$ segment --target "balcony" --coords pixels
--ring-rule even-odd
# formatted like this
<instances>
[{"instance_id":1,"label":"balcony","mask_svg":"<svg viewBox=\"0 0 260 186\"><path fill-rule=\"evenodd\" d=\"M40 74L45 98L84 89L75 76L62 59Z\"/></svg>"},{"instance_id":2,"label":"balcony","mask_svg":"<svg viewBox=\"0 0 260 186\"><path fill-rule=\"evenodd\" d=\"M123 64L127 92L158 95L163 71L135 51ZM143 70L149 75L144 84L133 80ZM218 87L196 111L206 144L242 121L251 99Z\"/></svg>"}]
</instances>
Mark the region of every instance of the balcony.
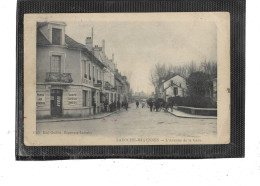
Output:
<instances>
[{"instance_id":1,"label":"balcony","mask_svg":"<svg viewBox=\"0 0 260 186\"><path fill-rule=\"evenodd\" d=\"M109 82L106 81L105 84L104 89L107 90L111 90L112 86Z\"/></svg>"},{"instance_id":2,"label":"balcony","mask_svg":"<svg viewBox=\"0 0 260 186\"><path fill-rule=\"evenodd\" d=\"M101 80L97 80L97 83L94 83L94 87L102 87L102 81Z\"/></svg>"},{"instance_id":3,"label":"balcony","mask_svg":"<svg viewBox=\"0 0 260 186\"><path fill-rule=\"evenodd\" d=\"M49 82L58 82L65 83L69 83L73 82L71 75L71 73L65 73L51 72L47 72L46 75L46 80L44 81Z\"/></svg>"}]
</instances>

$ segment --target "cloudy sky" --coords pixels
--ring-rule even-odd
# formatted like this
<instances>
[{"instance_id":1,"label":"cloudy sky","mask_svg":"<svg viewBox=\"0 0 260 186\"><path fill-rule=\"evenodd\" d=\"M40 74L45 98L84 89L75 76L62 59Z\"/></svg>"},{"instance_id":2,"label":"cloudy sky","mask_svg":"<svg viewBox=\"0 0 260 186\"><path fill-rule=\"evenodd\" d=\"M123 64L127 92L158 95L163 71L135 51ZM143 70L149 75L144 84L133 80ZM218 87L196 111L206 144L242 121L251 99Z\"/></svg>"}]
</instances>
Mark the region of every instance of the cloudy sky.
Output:
<instances>
[{"instance_id":1,"label":"cloudy sky","mask_svg":"<svg viewBox=\"0 0 260 186\"><path fill-rule=\"evenodd\" d=\"M114 54L118 69L124 74L128 75L131 87L134 91L143 91L150 94L154 89L149 79L150 68L153 68L156 63L180 65L193 61L197 63L205 60L213 60L217 61L217 30L216 26L213 22L193 21L172 21L174 22L152 21L147 22L141 21L126 21L122 22L118 21L89 21L77 19L77 21L61 20L55 20L58 21L65 21L67 25L66 29L66 33L77 41L83 43L84 43L87 36L91 36L91 29L93 26L94 32L94 45L102 45L102 39L106 41L105 51L108 57L111 58L113 52Z\"/></svg>"}]
</instances>

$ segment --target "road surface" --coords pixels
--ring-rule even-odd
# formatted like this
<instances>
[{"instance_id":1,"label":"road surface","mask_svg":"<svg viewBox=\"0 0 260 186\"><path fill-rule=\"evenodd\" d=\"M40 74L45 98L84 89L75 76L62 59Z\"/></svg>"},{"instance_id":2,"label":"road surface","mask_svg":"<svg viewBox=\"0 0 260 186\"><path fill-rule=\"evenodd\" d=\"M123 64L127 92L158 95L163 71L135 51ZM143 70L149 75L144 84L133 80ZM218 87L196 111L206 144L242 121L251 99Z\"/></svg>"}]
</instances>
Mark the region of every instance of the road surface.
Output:
<instances>
[{"instance_id":1,"label":"road surface","mask_svg":"<svg viewBox=\"0 0 260 186\"><path fill-rule=\"evenodd\" d=\"M37 129L40 133L54 131L61 131L62 133L66 132L70 134L74 132L82 132L86 135L90 135L111 136L140 136L138 137L147 136L173 136L192 137L196 137L206 135L217 135L217 119L200 119L182 118L176 117L168 113L162 111L160 112L150 112L149 108L145 107L146 108L136 108L135 104L131 104L128 111L123 110L119 113L112 115L102 119L91 120L71 121L54 122L42 123L37 123Z\"/></svg>"}]
</instances>

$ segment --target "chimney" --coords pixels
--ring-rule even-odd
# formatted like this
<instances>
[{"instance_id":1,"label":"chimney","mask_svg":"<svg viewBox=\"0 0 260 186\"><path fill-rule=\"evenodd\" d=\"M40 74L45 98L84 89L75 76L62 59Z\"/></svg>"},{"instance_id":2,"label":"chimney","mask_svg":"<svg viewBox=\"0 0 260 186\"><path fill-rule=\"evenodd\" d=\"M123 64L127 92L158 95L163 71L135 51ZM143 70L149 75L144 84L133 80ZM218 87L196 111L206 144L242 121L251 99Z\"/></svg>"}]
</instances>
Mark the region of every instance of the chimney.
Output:
<instances>
[{"instance_id":1,"label":"chimney","mask_svg":"<svg viewBox=\"0 0 260 186\"><path fill-rule=\"evenodd\" d=\"M105 40L102 40L102 50L105 54Z\"/></svg>"},{"instance_id":2,"label":"chimney","mask_svg":"<svg viewBox=\"0 0 260 186\"><path fill-rule=\"evenodd\" d=\"M86 47L88 50L92 51L93 47L93 41L92 37L86 37L85 41Z\"/></svg>"}]
</instances>

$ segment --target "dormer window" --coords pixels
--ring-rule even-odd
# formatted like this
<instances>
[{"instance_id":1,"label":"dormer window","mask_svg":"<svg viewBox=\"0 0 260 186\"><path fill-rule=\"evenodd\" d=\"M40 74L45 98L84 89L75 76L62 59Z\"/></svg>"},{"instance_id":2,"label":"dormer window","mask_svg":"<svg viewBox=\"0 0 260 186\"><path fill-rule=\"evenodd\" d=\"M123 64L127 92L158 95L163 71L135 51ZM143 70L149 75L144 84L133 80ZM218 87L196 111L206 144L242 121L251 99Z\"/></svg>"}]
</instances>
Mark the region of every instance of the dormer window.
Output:
<instances>
[{"instance_id":1,"label":"dormer window","mask_svg":"<svg viewBox=\"0 0 260 186\"><path fill-rule=\"evenodd\" d=\"M55 45L61 45L61 43L62 41L61 42L62 36L61 38L62 30L57 28L52 28L52 44Z\"/></svg>"}]
</instances>

